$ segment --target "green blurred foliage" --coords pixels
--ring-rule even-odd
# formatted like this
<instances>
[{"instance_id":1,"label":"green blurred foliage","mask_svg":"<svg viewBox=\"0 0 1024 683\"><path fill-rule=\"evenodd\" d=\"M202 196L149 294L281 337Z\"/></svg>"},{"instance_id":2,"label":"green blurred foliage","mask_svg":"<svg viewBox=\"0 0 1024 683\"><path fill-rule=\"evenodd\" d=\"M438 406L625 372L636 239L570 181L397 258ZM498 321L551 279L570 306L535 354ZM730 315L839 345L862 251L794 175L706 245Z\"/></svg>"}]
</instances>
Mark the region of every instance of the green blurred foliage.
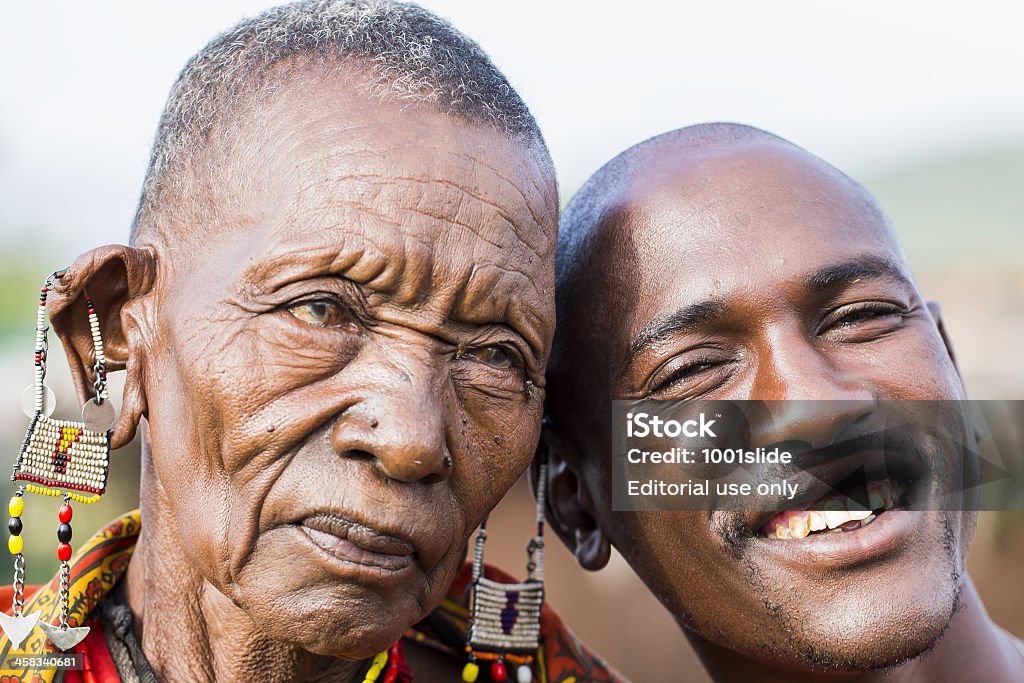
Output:
<instances>
[{"instance_id":1,"label":"green blurred foliage","mask_svg":"<svg viewBox=\"0 0 1024 683\"><path fill-rule=\"evenodd\" d=\"M6 245L0 260L0 292L4 292L0 300L0 348L5 350L19 339L28 339L26 351L31 351L35 309L34 305L39 289L49 272L44 264L44 259L30 248L25 248L18 245Z\"/></svg>"}]
</instances>

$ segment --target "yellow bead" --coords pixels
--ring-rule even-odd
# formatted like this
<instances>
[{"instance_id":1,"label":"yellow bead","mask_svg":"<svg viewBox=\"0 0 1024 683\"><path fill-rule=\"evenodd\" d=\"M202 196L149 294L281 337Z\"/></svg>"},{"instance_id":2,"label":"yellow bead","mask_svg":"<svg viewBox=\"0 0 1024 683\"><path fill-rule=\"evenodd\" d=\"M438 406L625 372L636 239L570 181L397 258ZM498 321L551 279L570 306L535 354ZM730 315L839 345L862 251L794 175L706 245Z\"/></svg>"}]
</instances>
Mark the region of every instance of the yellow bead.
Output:
<instances>
[{"instance_id":1,"label":"yellow bead","mask_svg":"<svg viewBox=\"0 0 1024 683\"><path fill-rule=\"evenodd\" d=\"M462 671L462 680L466 683L475 683L479 675L479 666L474 662L467 662Z\"/></svg>"},{"instance_id":2,"label":"yellow bead","mask_svg":"<svg viewBox=\"0 0 1024 683\"><path fill-rule=\"evenodd\" d=\"M21 553L23 549L23 539L19 536L15 536L13 535L9 537L8 546L9 550L12 555L17 555Z\"/></svg>"},{"instance_id":3,"label":"yellow bead","mask_svg":"<svg viewBox=\"0 0 1024 683\"><path fill-rule=\"evenodd\" d=\"M24 511L24 499L20 496L15 496L11 498L9 505L9 512L11 517L20 517Z\"/></svg>"}]
</instances>

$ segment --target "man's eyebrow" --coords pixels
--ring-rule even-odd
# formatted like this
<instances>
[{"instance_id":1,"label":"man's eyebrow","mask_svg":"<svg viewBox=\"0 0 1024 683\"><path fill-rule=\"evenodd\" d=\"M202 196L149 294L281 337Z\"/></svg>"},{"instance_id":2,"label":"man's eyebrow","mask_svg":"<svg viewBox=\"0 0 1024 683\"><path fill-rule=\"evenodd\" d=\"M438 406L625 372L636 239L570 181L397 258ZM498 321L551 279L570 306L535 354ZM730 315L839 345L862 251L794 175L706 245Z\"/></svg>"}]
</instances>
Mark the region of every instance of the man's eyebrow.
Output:
<instances>
[{"instance_id":1,"label":"man's eyebrow","mask_svg":"<svg viewBox=\"0 0 1024 683\"><path fill-rule=\"evenodd\" d=\"M849 284L860 279L881 278L887 278L906 283L910 281L898 265L889 259L873 255L864 255L847 261L823 267L806 277L805 286L812 291L820 292Z\"/></svg>"},{"instance_id":2,"label":"man's eyebrow","mask_svg":"<svg viewBox=\"0 0 1024 683\"><path fill-rule=\"evenodd\" d=\"M656 317L647 323L632 341L627 352L626 363L627 365L641 352L651 345L661 341L673 334L686 331L699 325L710 321L724 313L726 306L722 301L710 300L689 305L665 315Z\"/></svg>"}]
</instances>

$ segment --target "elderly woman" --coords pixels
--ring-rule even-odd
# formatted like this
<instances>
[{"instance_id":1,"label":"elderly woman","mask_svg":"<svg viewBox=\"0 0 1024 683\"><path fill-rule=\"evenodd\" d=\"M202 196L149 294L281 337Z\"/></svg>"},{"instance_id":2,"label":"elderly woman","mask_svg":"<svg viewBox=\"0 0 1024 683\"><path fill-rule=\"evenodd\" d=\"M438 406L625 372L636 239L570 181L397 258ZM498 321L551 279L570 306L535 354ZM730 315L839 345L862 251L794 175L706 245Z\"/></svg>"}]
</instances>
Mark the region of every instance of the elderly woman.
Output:
<instances>
[{"instance_id":1,"label":"elderly woman","mask_svg":"<svg viewBox=\"0 0 1024 683\"><path fill-rule=\"evenodd\" d=\"M67 672L65 681L332 681L502 679L602 681L616 678L545 610L539 659L529 671L462 668L465 607L442 599L464 597L466 544L473 531L528 466L538 440L546 363L553 332L553 266L558 201L551 160L530 111L480 49L446 23L416 6L381 2L303 2L265 12L215 39L189 62L174 87L162 117L129 246L105 246L79 257L50 293L51 321L64 342L83 401L92 394L94 351L82 294L87 291L98 315L109 370L127 371L123 405L110 437L113 449L142 434L141 507L82 544L71 564L71 623L94 625L77 651L86 653L86 672ZM42 609L44 623L57 615L57 579L28 598L22 613ZM56 672L23 670L21 680L54 680ZM24 649L42 646L36 631Z\"/></svg>"}]
</instances>

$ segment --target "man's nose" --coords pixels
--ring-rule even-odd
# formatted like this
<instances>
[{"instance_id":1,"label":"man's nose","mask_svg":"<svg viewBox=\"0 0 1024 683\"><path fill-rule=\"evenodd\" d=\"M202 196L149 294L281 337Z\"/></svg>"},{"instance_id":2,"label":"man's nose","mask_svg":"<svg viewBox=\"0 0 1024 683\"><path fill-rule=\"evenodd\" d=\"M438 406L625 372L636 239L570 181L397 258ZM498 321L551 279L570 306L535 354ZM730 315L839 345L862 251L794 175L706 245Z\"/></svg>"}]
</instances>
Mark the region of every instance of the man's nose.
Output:
<instances>
[{"instance_id":1,"label":"man's nose","mask_svg":"<svg viewBox=\"0 0 1024 683\"><path fill-rule=\"evenodd\" d=\"M827 446L840 438L844 430L872 413L875 408L875 397L868 384L829 353L829 349L819 347L813 340L797 334L774 338L759 355L762 359L751 392L751 398L761 403L750 421L752 444L766 446L784 441L801 441L815 448Z\"/></svg>"},{"instance_id":2,"label":"man's nose","mask_svg":"<svg viewBox=\"0 0 1024 683\"><path fill-rule=\"evenodd\" d=\"M381 473L392 479L405 482L435 483L449 479L453 468L453 459L448 447L447 432L447 413L445 383L435 368L427 364L414 369L404 363L403 369L391 375L390 380L375 382L360 400L345 411L333 426L330 435L331 446L342 456L372 460Z\"/></svg>"}]
</instances>

